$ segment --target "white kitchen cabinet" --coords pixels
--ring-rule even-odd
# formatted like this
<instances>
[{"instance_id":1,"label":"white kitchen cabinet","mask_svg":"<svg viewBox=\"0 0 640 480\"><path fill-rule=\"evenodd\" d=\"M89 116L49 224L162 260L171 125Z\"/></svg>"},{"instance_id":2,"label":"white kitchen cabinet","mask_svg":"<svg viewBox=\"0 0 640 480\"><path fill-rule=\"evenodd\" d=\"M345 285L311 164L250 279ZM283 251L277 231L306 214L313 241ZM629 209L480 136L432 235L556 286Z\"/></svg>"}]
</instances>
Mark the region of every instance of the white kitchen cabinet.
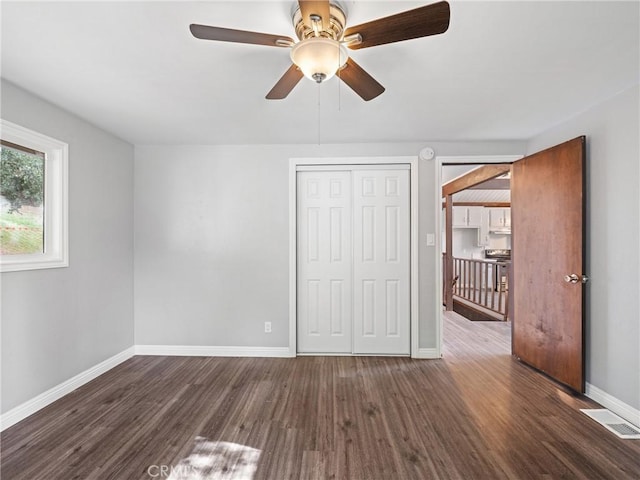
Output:
<instances>
[{"instance_id":1,"label":"white kitchen cabinet","mask_svg":"<svg viewBox=\"0 0 640 480\"><path fill-rule=\"evenodd\" d=\"M511 226L511 217L510 208L488 208L489 220L489 228L506 228Z\"/></svg>"},{"instance_id":2,"label":"white kitchen cabinet","mask_svg":"<svg viewBox=\"0 0 640 480\"><path fill-rule=\"evenodd\" d=\"M482 207L468 207L468 227L480 228L482 224L482 220L484 208Z\"/></svg>"},{"instance_id":3,"label":"white kitchen cabinet","mask_svg":"<svg viewBox=\"0 0 640 480\"><path fill-rule=\"evenodd\" d=\"M481 224L478 230L478 236L477 245L483 247L489 246L489 217L488 213L489 213L487 208L482 208L481 215Z\"/></svg>"},{"instance_id":4,"label":"white kitchen cabinet","mask_svg":"<svg viewBox=\"0 0 640 480\"><path fill-rule=\"evenodd\" d=\"M483 213L484 207L471 207L453 206L452 225L455 228L480 228L482 224Z\"/></svg>"},{"instance_id":5,"label":"white kitchen cabinet","mask_svg":"<svg viewBox=\"0 0 640 480\"><path fill-rule=\"evenodd\" d=\"M452 212L452 225L454 228L467 227L467 208L463 207L453 207Z\"/></svg>"}]
</instances>

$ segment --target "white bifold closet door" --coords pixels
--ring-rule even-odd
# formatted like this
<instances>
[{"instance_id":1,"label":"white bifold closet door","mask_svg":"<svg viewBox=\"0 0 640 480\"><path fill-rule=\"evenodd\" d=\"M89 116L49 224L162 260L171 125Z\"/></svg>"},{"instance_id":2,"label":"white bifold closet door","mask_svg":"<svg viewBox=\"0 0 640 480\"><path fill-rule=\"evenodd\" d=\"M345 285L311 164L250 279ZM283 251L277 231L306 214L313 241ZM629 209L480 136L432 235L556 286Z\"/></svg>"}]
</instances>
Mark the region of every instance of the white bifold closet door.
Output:
<instances>
[{"instance_id":1,"label":"white bifold closet door","mask_svg":"<svg viewBox=\"0 0 640 480\"><path fill-rule=\"evenodd\" d=\"M350 353L352 348L352 300L351 173L347 171L334 172L324 171L320 172L297 172L297 343L299 352L336 353Z\"/></svg>"},{"instance_id":2,"label":"white bifold closet door","mask_svg":"<svg viewBox=\"0 0 640 480\"><path fill-rule=\"evenodd\" d=\"M297 323L298 353L387 354L404 355L410 353L410 240L409 173L407 169L358 169L351 171L297 171Z\"/></svg>"}]
</instances>

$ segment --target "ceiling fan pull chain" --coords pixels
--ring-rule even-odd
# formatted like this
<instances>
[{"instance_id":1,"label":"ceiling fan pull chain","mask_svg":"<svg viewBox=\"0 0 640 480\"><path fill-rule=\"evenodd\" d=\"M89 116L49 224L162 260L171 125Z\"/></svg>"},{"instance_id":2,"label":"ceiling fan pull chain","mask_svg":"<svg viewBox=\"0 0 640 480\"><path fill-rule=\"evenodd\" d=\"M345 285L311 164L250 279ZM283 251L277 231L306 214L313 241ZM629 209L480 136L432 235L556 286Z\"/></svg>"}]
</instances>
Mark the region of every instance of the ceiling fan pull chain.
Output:
<instances>
[{"instance_id":1,"label":"ceiling fan pull chain","mask_svg":"<svg viewBox=\"0 0 640 480\"><path fill-rule=\"evenodd\" d=\"M341 73L341 68L339 68L337 72L338 80L340 80L336 83L338 83L338 111L341 112L341 86L342 82Z\"/></svg>"},{"instance_id":2,"label":"ceiling fan pull chain","mask_svg":"<svg viewBox=\"0 0 640 480\"><path fill-rule=\"evenodd\" d=\"M317 98L317 113L318 111L317 118L317 144L320 145L320 140L321 118L321 103L320 98L321 90L320 92L321 85L322 84L318 83L316 88L318 93Z\"/></svg>"}]
</instances>

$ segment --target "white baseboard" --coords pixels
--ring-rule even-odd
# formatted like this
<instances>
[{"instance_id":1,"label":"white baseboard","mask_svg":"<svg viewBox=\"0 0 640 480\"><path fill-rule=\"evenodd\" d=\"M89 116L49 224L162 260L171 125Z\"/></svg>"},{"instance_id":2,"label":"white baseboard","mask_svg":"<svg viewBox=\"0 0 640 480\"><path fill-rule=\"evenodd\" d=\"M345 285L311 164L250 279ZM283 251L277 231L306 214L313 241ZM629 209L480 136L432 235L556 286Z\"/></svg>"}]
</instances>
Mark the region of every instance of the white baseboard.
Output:
<instances>
[{"instance_id":1,"label":"white baseboard","mask_svg":"<svg viewBox=\"0 0 640 480\"><path fill-rule=\"evenodd\" d=\"M119 353L67 380L48 390L26 402L13 408L0 416L0 432L6 429L78 388L130 358L134 356L134 348L131 347Z\"/></svg>"},{"instance_id":2,"label":"white baseboard","mask_svg":"<svg viewBox=\"0 0 640 480\"><path fill-rule=\"evenodd\" d=\"M0 432L8 428L99 376L135 355L189 356L242 357L296 357L295 352L292 353L289 347L236 347L202 346L152 345L135 345L71 378L8 411L0 416Z\"/></svg>"},{"instance_id":3,"label":"white baseboard","mask_svg":"<svg viewBox=\"0 0 640 480\"><path fill-rule=\"evenodd\" d=\"M417 354L413 356L412 357L412 358L419 359L439 359L442 357L441 356L436 348L419 348Z\"/></svg>"},{"instance_id":4,"label":"white baseboard","mask_svg":"<svg viewBox=\"0 0 640 480\"><path fill-rule=\"evenodd\" d=\"M236 346L192 346L170 345L135 345L135 355L181 356L199 356L222 357L295 357L295 353L292 354L289 347L258 347Z\"/></svg>"},{"instance_id":5,"label":"white baseboard","mask_svg":"<svg viewBox=\"0 0 640 480\"><path fill-rule=\"evenodd\" d=\"M589 383L586 382L585 395L636 426L640 428L640 410L636 409L613 396Z\"/></svg>"}]
</instances>

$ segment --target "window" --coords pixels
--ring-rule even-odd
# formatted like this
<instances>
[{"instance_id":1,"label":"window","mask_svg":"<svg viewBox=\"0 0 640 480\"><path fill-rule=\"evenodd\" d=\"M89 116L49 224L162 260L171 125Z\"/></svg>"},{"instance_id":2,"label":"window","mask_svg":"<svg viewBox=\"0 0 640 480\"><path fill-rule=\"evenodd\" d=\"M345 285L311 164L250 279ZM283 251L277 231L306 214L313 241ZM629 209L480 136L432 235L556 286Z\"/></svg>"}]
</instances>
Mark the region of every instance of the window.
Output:
<instances>
[{"instance_id":1,"label":"window","mask_svg":"<svg viewBox=\"0 0 640 480\"><path fill-rule=\"evenodd\" d=\"M0 119L0 265L3 272L68 266L67 187L68 165L68 144Z\"/></svg>"}]
</instances>

